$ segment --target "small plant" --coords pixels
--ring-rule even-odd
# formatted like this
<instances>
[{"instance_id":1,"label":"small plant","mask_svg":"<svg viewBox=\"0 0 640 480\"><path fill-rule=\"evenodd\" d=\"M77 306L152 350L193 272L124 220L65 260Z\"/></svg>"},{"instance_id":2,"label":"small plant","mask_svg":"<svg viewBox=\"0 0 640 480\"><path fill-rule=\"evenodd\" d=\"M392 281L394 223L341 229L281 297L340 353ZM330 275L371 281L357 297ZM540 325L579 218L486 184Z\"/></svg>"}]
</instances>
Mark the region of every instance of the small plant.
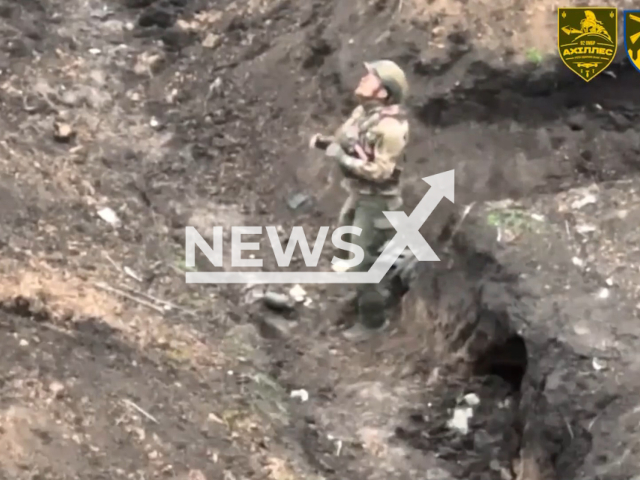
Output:
<instances>
[{"instance_id":1,"label":"small plant","mask_svg":"<svg viewBox=\"0 0 640 480\"><path fill-rule=\"evenodd\" d=\"M535 48L530 48L532 49L527 50L526 55L527 60L531 62L536 64L540 64L542 62L543 58L543 57L540 51Z\"/></svg>"},{"instance_id":2,"label":"small plant","mask_svg":"<svg viewBox=\"0 0 640 480\"><path fill-rule=\"evenodd\" d=\"M514 209L503 209L499 210L494 210L488 213L487 217L487 223L498 228L511 231L513 233L518 236L526 232L538 232L543 224L525 211Z\"/></svg>"}]
</instances>

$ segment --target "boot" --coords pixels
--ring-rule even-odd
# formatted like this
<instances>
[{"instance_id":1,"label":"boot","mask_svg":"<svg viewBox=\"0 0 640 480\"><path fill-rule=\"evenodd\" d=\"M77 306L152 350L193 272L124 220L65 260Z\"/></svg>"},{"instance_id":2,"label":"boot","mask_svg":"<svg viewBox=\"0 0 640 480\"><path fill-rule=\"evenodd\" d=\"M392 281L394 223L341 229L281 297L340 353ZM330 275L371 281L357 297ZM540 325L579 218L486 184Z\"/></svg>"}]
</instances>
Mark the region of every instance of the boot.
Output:
<instances>
[{"instance_id":1,"label":"boot","mask_svg":"<svg viewBox=\"0 0 640 480\"><path fill-rule=\"evenodd\" d=\"M368 288L360 291L357 298L358 306L358 322L352 327L344 332L343 335L346 339L356 342L366 340L376 333L383 331L388 324L386 317L385 300L384 296L376 288Z\"/></svg>"}]
</instances>

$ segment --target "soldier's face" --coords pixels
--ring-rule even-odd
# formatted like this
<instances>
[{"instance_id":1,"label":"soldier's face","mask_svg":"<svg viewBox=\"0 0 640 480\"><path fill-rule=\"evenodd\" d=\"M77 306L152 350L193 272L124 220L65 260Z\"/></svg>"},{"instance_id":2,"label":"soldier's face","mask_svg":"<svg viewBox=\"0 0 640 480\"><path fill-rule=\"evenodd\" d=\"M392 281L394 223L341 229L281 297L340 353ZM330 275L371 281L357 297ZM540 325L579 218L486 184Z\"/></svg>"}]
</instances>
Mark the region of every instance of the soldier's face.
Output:
<instances>
[{"instance_id":1,"label":"soldier's face","mask_svg":"<svg viewBox=\"0 0 640 480\"><path fill-rule=\"evenodd\" d=\"M372 72L368 71L361 79L358 86L355 91L356 95L363 98L378 98L382 99L386 98L387 92L383 87L378 77Z\"/></svg>"}]
</instances>

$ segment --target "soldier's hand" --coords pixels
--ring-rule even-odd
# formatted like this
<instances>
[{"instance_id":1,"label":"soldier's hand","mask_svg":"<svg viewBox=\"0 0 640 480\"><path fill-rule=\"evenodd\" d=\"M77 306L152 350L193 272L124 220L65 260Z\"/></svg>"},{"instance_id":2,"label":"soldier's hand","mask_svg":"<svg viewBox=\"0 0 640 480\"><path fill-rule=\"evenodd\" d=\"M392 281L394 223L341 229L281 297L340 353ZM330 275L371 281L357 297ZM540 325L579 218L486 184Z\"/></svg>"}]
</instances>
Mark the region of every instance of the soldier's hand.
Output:
<instances>
[{"instance_id":1,"label":"soldier's hand","mask_svg":"<svg viewBox=\"0 0 640 480\"><path fill-rule=\"evenodd\" d=\"M316 144L318 140L321 135L317 133L310 138L309 143L309 147L310 149L314 149L316 148Z\"/></svg>"},{"instance_id":2,"label":"soldier's hand","mask_svg":"<svg viewBox=\"0 0 640 480\"><path fill-rule=\"evenodd\" d=\"M346 154L345 152L339 143L333 142L326 148L325 153L325 155L329 157L337 160L339 159Z\"/></svg>"}]
</instances>

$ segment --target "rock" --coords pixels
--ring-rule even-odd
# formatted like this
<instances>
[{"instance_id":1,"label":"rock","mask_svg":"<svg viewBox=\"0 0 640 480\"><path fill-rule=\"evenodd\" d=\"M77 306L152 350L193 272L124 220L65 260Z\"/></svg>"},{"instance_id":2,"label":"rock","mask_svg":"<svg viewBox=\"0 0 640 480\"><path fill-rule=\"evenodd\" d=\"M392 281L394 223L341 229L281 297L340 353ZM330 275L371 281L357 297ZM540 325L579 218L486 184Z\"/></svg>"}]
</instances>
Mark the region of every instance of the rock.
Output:
<instances>
[{"instance_id":1,"label":"rock","mask_svg":"<svg viewBox=\"0 0 640 480\"><path fill-rule=\"evenodd\" d=\"M73 128L68 123L58 122L54 122L54 139L59 142L64 143L69 142L75 135Z\"/></svg>"},{"instance_id":2,"label":"rock","mask_svg":"<svg viewBox=\"0 0 640 480\"><path fill-rule=\"evenodd\" d=\"M150 74L155 74L159 73L165 63L165 59L163 55L159 53L153 54L148 52L144 52L138 56L134 68L134 72L138 75Z\"/></svg>"},{"instance_id":3,"label":"rock","mask_svg":"<svg viewBox=\"0 0 640 480\"><path fill-rule=\"evenodd\" d=\"M120 226L121 222L118 216L115 211L108 207L106 207L101 209L97 212L99 217L106 222L115 227Z\"/></svg>"},{"instance_id":4,"label":"rock","mask_svg":"<svg viewBox=\"0 0 640 480\"><path fill-rule=\"evenodd\" d=\"M289 207L293 210L295 210L307 203L310 199L309 196L303 193L297 193L290 196L287 200Z\"/></svg>"},{"instance_id":5,"label":"rock","mask_svg":"<svg viewBox=\"0 0 640 480\"><path fill-rule=\"evenodd\" d=\"M65 387L61 382L55 381L49 385L49 390L53 393L56 398L61 396L63 391L64 391Z\"/></svg>"},{"instance_id":6,"label":"rock","mask_svg":"<svg viewBox=\"0 0 640 480\"><path fill-rule=\"evenodd\" d=\"M289 290L289 294L297 303L301 303L305 302L307 294L307 293L300 285L296 285Z\"/></svg>"},{"instance_id":7,"label":"rock","mask_svg":"<svg viewBox=\"0 0 640 480\"><path fill-rule=\"evenodd\" d=\"M259 320L259 327L261 336L268 339L285 338L289 336L291 329L291 322L280 317L268 316Z\"/></svg>"},{"instance_id":8,"label":"rock","mask_svg":"<svg viewBox=\"0 0 640 480\"><path fill-rule=\"evenodd\" d=\"M206 48L214 48L219 45L220 40L220 36L212 33L209 33L205 38L202 43L202 46Z\"/></svg>"},{"instance_id":9,"label":"rock","mask_svg":"<svg viewBox=\"0 0 640 480\"><path fill-rule=\"evenodd\" d=\"M447 426L452 429L457 431L464 435L466 435L469 431L469 425L468 423L469 419L473 417L473 410L467 407L465 408L456 408L454 411L453 417L448 421Z\"/></svg>"},{"instance_id":10,"label":"rock","mask_svg":"<svg viewBox=\"0 0 640 480\"><path fill-rule=\"evenodd\" d=\"M479 405L480 401L479 397L475 394L474 393L470 393L464 396L464 398L465 402L470 406L474 406Z\"/></svg>"},{"instance_id":11,"label":"rock","mask_svg":"<svg viewBox=\"0 0 640 480\"><path fill-rule=\"evenodd\" d=\"M264 295L263 300L266 306L274 310L279 311L288 311L292 310L295 306L295 300L286 294L282 294L274 292L268 292Z\"/></svg>"},{"instance_id":12,"label":"rock","mask_svg":"<svg viewBox=\"0 0 640 480\"><path fill-rule=\"evenodd\" d=\"M309 393L304 389L300 389L298 390L294 390L290 393L290 397L292 398L296 398L300 399L300 401L304 403L304 402L308 401L309 397Z\"/></svg>"}]
</instances>

